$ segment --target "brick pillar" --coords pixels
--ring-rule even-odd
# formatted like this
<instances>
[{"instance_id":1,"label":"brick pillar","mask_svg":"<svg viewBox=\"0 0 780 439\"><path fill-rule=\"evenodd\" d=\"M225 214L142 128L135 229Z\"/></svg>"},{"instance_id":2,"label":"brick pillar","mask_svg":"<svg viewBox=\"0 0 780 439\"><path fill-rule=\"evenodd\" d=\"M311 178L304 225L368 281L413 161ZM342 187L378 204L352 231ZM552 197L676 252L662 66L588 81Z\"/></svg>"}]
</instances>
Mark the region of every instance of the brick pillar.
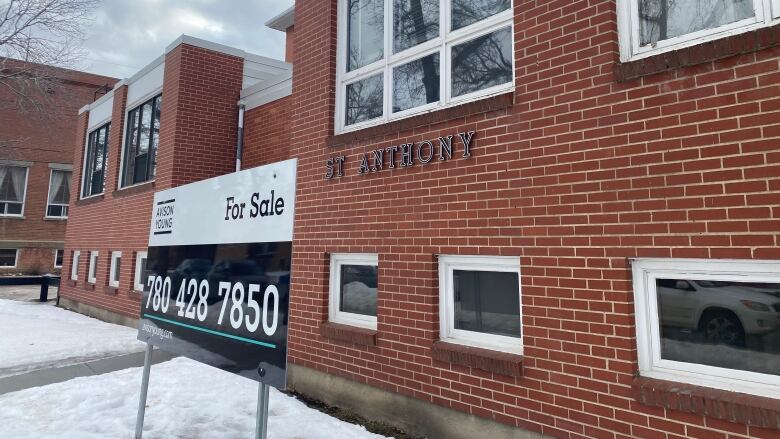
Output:
<instances>
[{"instance_id":1,"label":"brick pillar","mask_svg":"<svg viewBox=\"0 0 780 439\"><path fill-rule=\"evenodd\" d=\"M117 190L120 176L121 158L122 150L123 146L122 141L123 137L125 113L128 87L127 85L124 85L114 90L111 124L109 132L109 137L107 166L105 180L105 193L110 194Z\"/></svg>"}]
</instances>

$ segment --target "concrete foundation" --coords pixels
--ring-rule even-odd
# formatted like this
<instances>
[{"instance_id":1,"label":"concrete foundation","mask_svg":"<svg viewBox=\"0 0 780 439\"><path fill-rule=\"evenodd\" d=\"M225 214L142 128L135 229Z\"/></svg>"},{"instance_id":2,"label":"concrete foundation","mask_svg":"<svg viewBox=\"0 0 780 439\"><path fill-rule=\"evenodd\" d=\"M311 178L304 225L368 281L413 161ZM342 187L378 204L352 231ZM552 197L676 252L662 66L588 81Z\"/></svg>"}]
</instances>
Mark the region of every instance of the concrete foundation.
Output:
<instances>
[{"instance_id":1,"label":"concrete foundation","mask_svg":"<svg viewBox=\"0 0 780 439\"><path fill-rule=\"evenodd\" d=\"M113 312L90 305L79 302L68 298L60 297L58 303L59 307L66 309L95 318L111 323L118 324L138 329L138 319L123 316Z\"/></svg>"}]
</instances>

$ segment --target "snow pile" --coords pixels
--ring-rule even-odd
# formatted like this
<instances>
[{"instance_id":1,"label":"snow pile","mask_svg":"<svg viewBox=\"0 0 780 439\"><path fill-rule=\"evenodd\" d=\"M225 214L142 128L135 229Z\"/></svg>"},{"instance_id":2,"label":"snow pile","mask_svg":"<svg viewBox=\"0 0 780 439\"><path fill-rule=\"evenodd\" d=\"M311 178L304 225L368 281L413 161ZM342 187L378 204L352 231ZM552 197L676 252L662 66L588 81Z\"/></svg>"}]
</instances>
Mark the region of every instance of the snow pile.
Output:
<instances>
[{"instance_id":1,"label":"snow pile","mask_svg":"<svg viewBox=\"0 0 780 439\"><path fill-rule=\"evenodd\" d=\"M0 396L0 423L3 427L3 437L19 439L47 438L78 439L131 438L134 430L142 368L134 368L97 376L78 378L69 381L37 388L32 388ZM184 358L177 358L171 361L152 366L145 421L144 438L188 438L209 439L250 438L254 436L258 383ZM272 388L270 395L268 437L275 439L376 439L384 437L366 431L364 427L347 423L305 406L303 403Z\"/></svg>"},{"instance_id":2,"label":"snow pile","mask_svg":"<svg viewBox=\"0 0 780 439\"><path fill-rule=\"evenodd\" d=\"M47 367L70 365L88 360L144 350L144 344L136 340L137 330L131 328L110 324L44 303L11 301L0 299L0 360L0 377L17 374L25 371Z\"/></svg>"}]
</instances>

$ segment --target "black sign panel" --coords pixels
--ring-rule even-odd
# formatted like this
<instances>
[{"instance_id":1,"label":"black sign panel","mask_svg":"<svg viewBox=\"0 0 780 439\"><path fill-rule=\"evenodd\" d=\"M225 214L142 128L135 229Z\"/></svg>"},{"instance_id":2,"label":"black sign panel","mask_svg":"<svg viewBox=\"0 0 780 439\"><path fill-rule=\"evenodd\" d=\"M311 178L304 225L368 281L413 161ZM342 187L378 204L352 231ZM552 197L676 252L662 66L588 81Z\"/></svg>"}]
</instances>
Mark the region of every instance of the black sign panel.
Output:
<instances>
[{"instance_id":1,"label":"black sign panel","mask_svg":"<svg viewBox=\"0 0 780 439\"><path fill-rule=\"evenodd\" d=\"M144 278L145 282L138 338L162 349L283 389L286 383L287 335L292 242L260 243L183 245L149 248Z\"/></svg>"}]
</instances>

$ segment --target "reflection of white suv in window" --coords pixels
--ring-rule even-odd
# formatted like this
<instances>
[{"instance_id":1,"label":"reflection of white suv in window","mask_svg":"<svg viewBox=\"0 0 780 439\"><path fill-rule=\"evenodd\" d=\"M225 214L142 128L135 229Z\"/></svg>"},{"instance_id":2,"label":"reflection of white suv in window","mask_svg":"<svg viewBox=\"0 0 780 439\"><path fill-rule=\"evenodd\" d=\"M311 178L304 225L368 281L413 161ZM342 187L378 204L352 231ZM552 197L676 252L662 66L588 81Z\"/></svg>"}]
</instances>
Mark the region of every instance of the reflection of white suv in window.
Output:
<instances>
[{"instance_id":1,"label":"reflection of white suv in window","mask_svg":"<svg viewBox=\"0 0 780 439\"><path fill-rule=\"evenodd\" d=\"M657 279L657 286L661 321L663 326L670 326L698 330L712 343L723 343L738 346L745 346L745 335L762 335L780 328L780 288L766 288L736 282L697 280Z\"/></svg>"}]
</instances>

